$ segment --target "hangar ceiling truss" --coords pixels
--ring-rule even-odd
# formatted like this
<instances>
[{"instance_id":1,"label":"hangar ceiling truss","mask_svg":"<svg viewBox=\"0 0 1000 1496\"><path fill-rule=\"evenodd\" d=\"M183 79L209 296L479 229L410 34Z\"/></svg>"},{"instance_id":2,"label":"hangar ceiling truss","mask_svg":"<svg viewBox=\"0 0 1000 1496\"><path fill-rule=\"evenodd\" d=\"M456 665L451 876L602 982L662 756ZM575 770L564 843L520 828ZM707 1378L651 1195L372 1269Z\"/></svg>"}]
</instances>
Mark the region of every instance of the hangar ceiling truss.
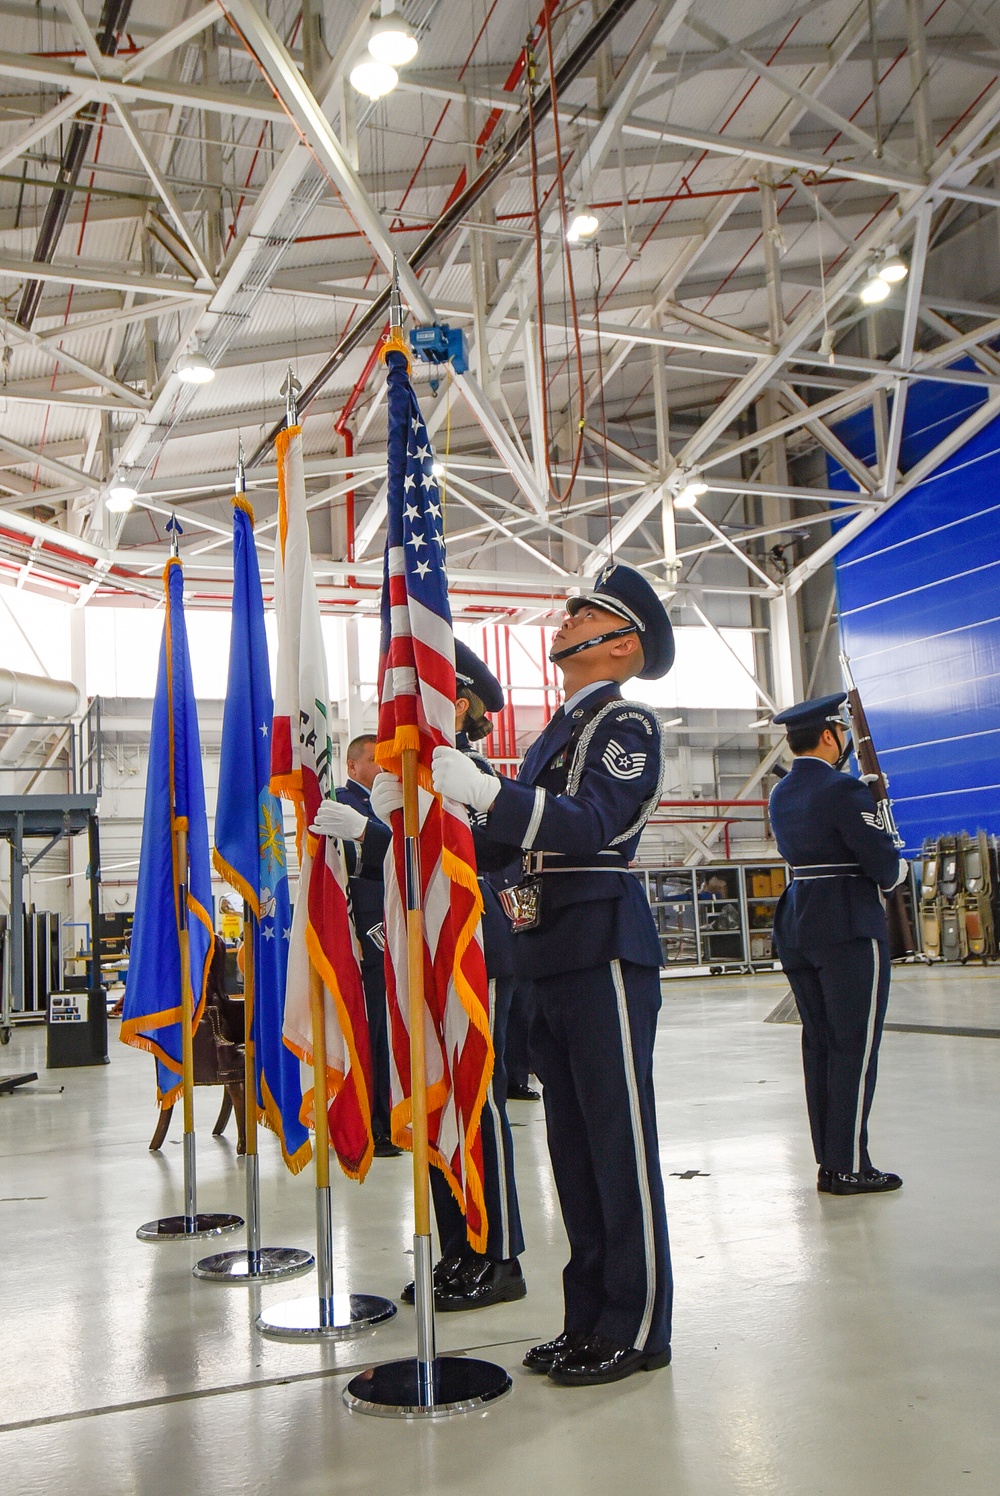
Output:
<instances>
[{"instance_id":1,"label":"hangar ceiling truss","mask_svg":"<svg viewBox=\"0 0 1000 1496\"><path fill-rule=\"evenodd\" d=\"M975 268L1000 259L1000 7L992 0L761 0L544 0L403 0L421 50L393 93L373 104L354 94L346 76L365 45L373 7L353 0L45 0L0 0L6 49L0 51L0 567L22 585L67 588L79 603L156 595L170 515L179 515L192 600L217 605L229 590L228 507L239 440L258 455L249 472L264 554L273 544L273 436L288 364L308 392L304 423L311 533L326 606L353 614L376 608L384 512L384 377L374 361L393 259L413 323L445 322L466 332L470 367L460 373L417 364L418 388L446 477L450 564L459 611L481 619L545 619L573 584L612 553L634 563L708 625L782 618L841 547L1000 411L1000 279ZM900 465L907 397L924 383L969 387L970 411L960 428L907 472ZM837 425L864 408L873 412L877 451L865 460L845 448ZM910 270L877 307L858 294L891 249ZM210 385L182 384L177 365L200 352L217 372ZM111 514L105 501L116 478L139 490L130 514ZM586 210L598 231L567 247L568 224ZM782 694L775 667L761 678L761 701ZM705 487L694 508L674 502L692 480ZM827 462L839 463L849 487L830 487Z\"/></svg>"}]
</instances>

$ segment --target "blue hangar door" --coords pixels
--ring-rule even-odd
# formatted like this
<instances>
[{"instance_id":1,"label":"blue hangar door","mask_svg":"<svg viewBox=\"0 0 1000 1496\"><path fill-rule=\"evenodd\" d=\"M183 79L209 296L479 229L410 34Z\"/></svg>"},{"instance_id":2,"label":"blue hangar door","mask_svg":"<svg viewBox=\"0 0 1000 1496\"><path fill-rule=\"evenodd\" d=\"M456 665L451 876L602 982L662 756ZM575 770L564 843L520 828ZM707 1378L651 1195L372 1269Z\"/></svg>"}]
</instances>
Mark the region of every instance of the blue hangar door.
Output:
<instances>
[{"instance_id":1,"label":"blue hangar door","mask_svg":"<svg viewBox=\"0 0 1000 1496\"><path fill-rule=\"evenodd\" d=\"M1000 833L1000 420L996 419L843 550L835 561L842 641L864 699L908 853L917 853L925 837L962 830ZM901 457L904 473L971 414L986 396L980 387L919 383L909 392ZM875 442L871 412L862 412L836 428L845 446L871 463ZM854 487L841 468L830 464L831 486Z\"/></svg>"}]
</instances>

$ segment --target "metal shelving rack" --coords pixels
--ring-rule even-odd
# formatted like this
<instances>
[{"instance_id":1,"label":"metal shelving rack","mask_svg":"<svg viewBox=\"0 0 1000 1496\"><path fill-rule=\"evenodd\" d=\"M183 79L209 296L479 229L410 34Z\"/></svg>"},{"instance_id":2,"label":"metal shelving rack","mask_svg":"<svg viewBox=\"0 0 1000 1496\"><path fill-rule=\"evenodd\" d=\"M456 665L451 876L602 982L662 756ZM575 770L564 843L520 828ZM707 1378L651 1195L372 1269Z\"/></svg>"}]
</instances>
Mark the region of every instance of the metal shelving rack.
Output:
<instances>
[{"instance_id":1,"label":"metal shelving rack","mask_svg":"<svg viewBox=\"0 0 1000 1496\"><path fill-rule=\"evenodd\" d=\"M642 869L635 870L643 880L660 936L666 968L693 971L749 971L774 968L771 935L775 906L789 879L785 863L760 861L750 864L733 863Z\"/></svg>"}]
</instances>

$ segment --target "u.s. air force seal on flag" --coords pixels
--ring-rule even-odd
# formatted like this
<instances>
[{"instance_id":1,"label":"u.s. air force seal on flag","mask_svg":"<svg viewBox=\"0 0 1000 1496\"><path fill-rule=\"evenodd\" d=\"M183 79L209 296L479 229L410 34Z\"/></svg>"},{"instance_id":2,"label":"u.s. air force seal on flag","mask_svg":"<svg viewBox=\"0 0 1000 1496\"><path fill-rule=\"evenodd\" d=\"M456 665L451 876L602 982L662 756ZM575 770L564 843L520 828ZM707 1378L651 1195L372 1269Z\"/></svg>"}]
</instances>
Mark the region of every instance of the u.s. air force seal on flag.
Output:
<instances>
[{"instance_id":1,"label":"u.s. air force seal on flag","mask_svg":"<svg viewBox=\"0 0 1000 1496\"><path fill-rule=\"evenodd\" d=\"M628 752L614 739L609 739L602 755L602 762L612 776L621 780L630 780L639 778L644 770L647 757L646 752Z\"/></svg>"}]
</instances>

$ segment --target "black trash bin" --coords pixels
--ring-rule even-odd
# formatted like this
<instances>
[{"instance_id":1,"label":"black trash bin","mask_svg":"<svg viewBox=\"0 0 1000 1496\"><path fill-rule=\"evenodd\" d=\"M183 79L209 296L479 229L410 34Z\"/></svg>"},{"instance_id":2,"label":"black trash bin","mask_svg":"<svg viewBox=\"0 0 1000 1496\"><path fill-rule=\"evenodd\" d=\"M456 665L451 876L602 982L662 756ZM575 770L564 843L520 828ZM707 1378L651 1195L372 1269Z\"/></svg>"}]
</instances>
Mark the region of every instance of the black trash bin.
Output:
<instances>
[{"instance_id":1,"label":"black trash bin","mask_svg":"<svg viewBox=\"0 0 1000 1496\"><path fill-rule=\"evenodd\" d=\"M47 1016L47 1068L52 1069L108 1064L106 995L103 987L52 992L49 997Z\"/></svg>"}]
</instances>

